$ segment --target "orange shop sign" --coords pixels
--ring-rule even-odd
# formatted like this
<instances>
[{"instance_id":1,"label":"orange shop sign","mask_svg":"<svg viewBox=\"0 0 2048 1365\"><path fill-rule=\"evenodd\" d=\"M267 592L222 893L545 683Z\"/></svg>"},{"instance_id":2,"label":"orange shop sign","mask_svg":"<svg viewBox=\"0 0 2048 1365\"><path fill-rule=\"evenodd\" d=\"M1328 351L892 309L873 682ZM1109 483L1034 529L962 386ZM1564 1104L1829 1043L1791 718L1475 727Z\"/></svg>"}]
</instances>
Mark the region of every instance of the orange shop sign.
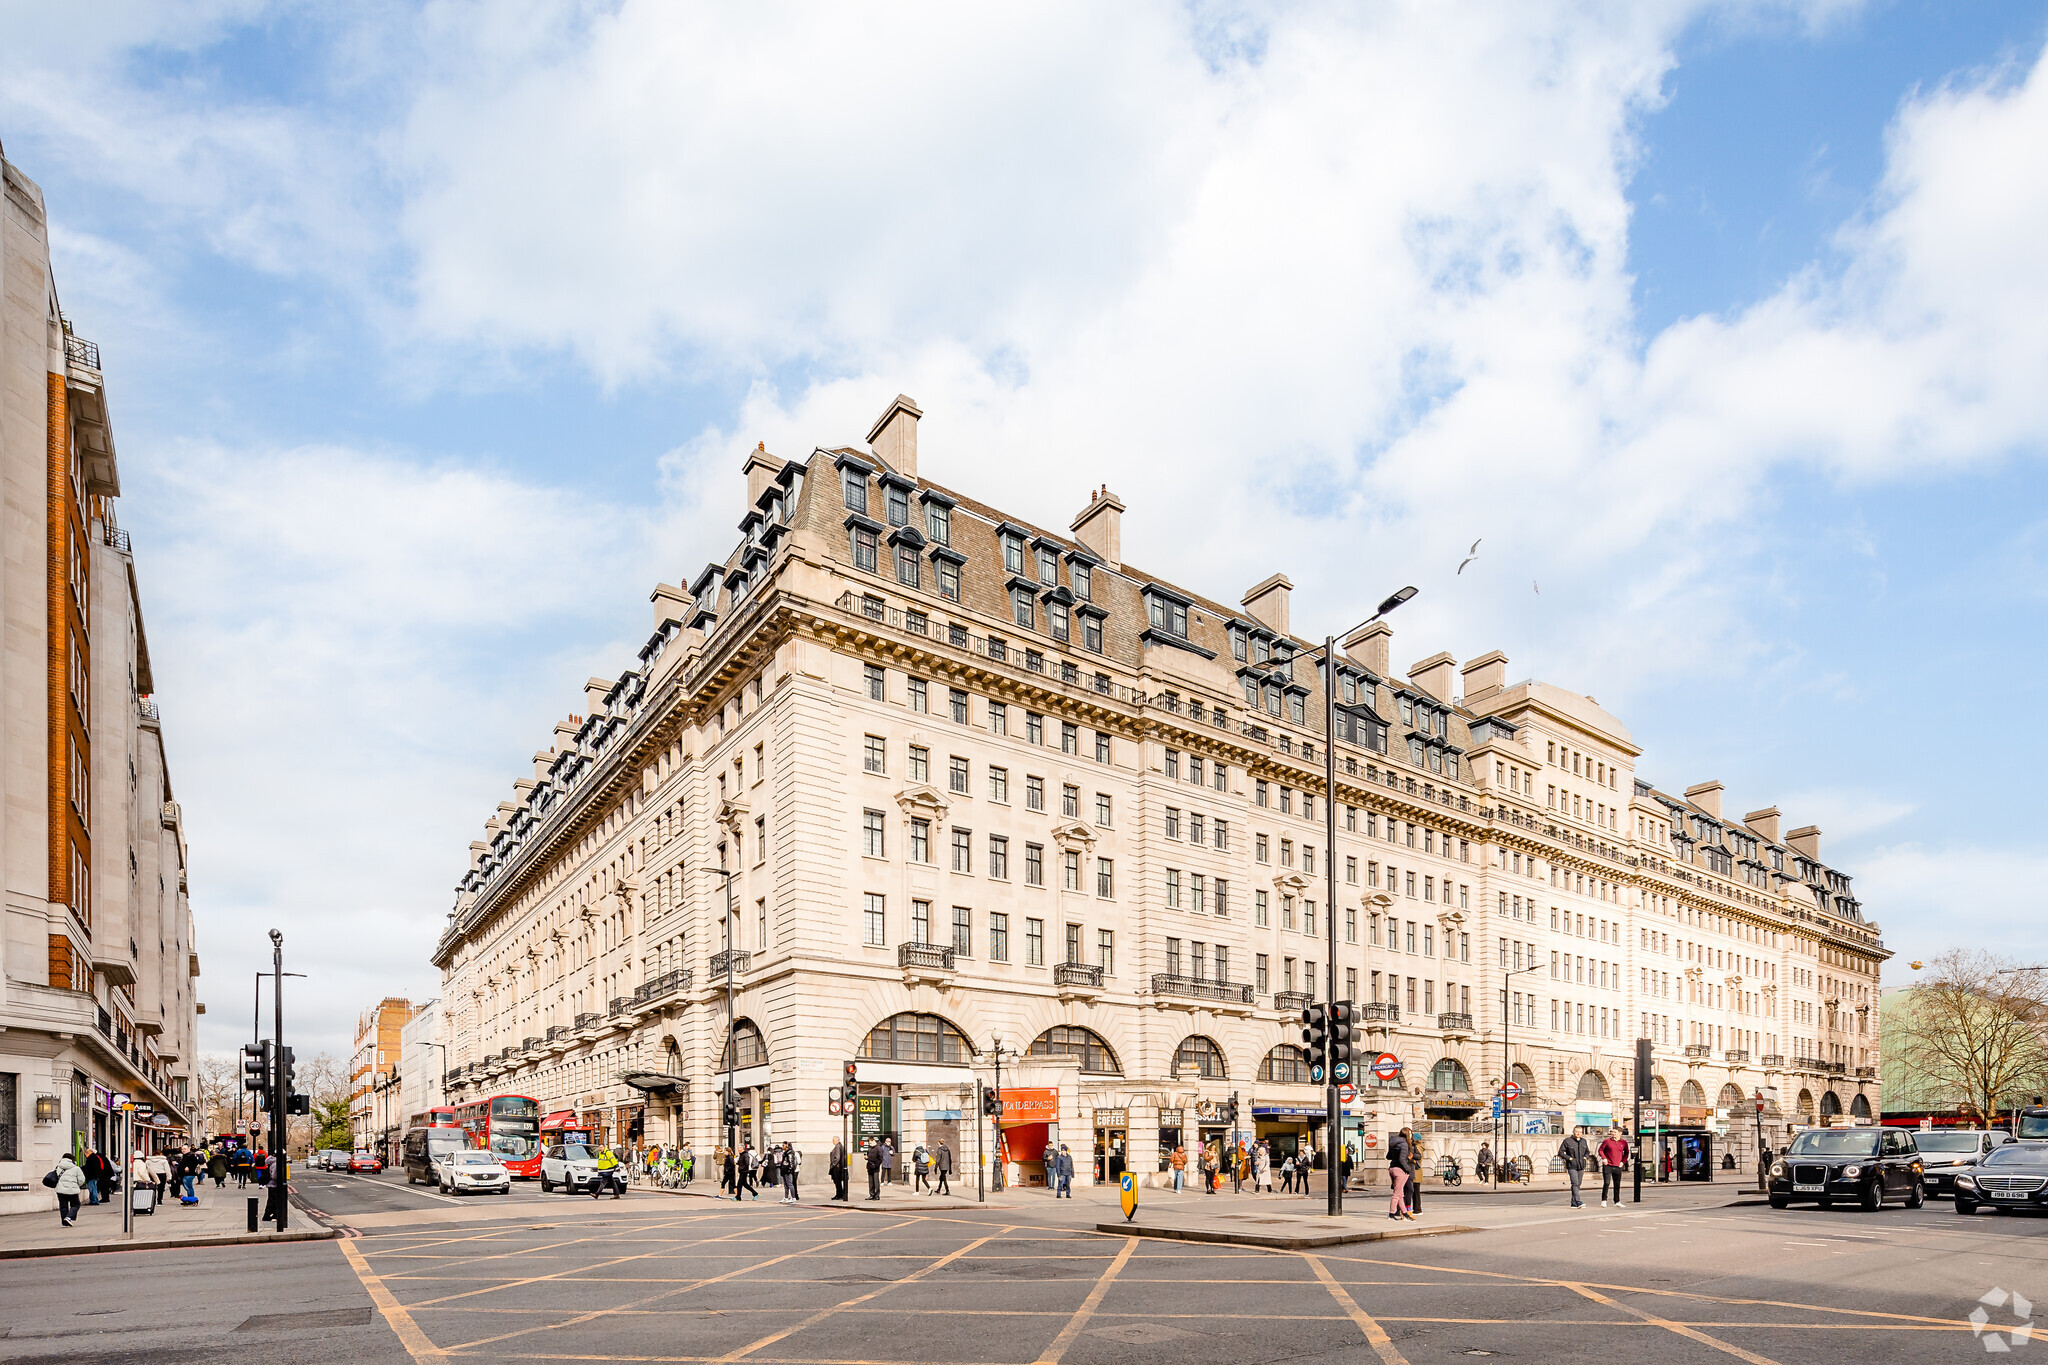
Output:
<instances>
[{"instance_id":1,"label":"orange shop sign","mask_svg":"<svg viewBox=\"0 0 2048 1365\"><path fill-rule=\"evenodd\" d=\"M1057 1122L1059 1117L1059 1096L1057 1088L1035 1088L1009 1087L1001 1091L1002 1110L1000 1121L1004 1127Z\"/></svg>"}]
</instances>

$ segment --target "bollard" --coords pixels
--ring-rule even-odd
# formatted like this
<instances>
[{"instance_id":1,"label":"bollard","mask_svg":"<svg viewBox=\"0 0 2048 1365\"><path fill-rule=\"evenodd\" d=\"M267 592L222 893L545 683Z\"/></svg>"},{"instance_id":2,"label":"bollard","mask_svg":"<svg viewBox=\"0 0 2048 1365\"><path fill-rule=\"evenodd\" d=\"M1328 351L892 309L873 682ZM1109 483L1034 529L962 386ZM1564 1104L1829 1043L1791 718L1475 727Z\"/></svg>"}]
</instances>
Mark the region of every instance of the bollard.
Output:
<instances>
[{"instance_id":1,"label":"bollard","mask_svg":"<svg viewBox=\"0 0 2048 1365\"><path fill-rule=\"evenodd\" d=\"M251 1233L257 1232L259 1227L259 1217L258 1198L250 1197L247 1201L247 1231Z\"/></svg>"}]
</instances>

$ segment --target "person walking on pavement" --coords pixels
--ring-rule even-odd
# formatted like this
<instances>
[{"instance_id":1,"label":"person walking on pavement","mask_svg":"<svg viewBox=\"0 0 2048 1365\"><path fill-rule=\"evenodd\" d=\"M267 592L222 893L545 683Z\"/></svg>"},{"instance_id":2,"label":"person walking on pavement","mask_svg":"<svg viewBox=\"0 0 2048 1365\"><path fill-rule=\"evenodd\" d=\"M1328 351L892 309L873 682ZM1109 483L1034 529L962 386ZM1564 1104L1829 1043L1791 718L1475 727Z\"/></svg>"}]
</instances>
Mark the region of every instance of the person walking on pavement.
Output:
<instances>
[{"instance_id":1,"label":"person walking on pavement","mask_svg":"<svg viewBox=\"0 0 2048 1365\"><path fill-rule=\"evenodd\" d=\"M1483 1183L1489 1180L1493 1159L1489 1143L1482 1140L1475 1158L1475 1173L1478 1180Z\"/></svg>"},{"instance_id":2,"label":"person walking on pavement","mask_svg":"<svg viewBox=\"0 0 2048 1365\"><path fill-rule=\"evenodd\" d=\"M1262 1140L1254 1150L1254 1184L1255 1192L1262 1191L1269 1194L1273 1192L1271 1180L1272 1168L1270 1147Z\"/></svg>"},{"instance_id":3,"label":"person walking on pavement","mask_svg":"<svg viewBox=\"0 0 2048 1365\"><path fill-rule=\"evenodd\" d=\"M103 1194L108 1188L108 1180L113 1168L98 1148L94 1147L89 1151L83 1166L87 1192L90 1204L97 1205L102 1202Z\"/></svg>"},{"instance_id":4,"label":"person walking on pavement","mask_svg":"<svg viewBox=\"0 0 2048 1365\"><path fill-rule=\"evenodd\" d=\"M1570 1208L1584 1207L1580 1192L1584 1172L1591 1159L1591 1154L1584 1138L1584 1126L1579 1126L1559 1144L1558 1155L1563 1162L1570 1186Z\"/></svg>"},{"instance_id":5,"label":"person walking on pavement","mask_svg":"<svg viewBox=\"0 0 2048 1365\"><path fill-rule=\"evenodd\" d=\"M176 1172L180 1183L180 1200L183 1205L196 1205L198 1201L196 1184L204 1169L203 1161L199 1155L189 1144L181 1148Z\"/></svg>"},{"instance_id":6,"label":"person walking on pavement","mask_svg":"<svg viewBox=\"0 0 2048 1365\"><path fill-rule=\"evenodd\" d=\"M868 1175L869 1191L868 1200L872 1202L881 1200L881 1175L883 1163L883 1143L879 1138L868 1146L866 1157L866 1166Z\"/></svg>"},{"instance_id":7,"label":"person walking on pavement","mask_svg":"<svg viewBox=\"0 0 2048 1365\"><path fill-rule=\"evenodd\" d=\"M759 1174L759 1160L750 1143L743 1143L737 1158L737 1181L735 1191L735 1202L742 1202L746 1194L751 1193L757 1202L759 1198L758 1180Z\"/></svg>"},{"instance_id":8,"label":"person walking on pavement","mask_svg":"<svg viewBox=\"0 0 2048 1365\"><path fill-rule=\"evenodd\" d=\"M1074 1167L1072 1155L1066 1144L1060 1144L1056 1162L1058 1174L1057 1197L1072 1198L1071 1189Z\"/></svg>"},{"instance_id":9,"label":"person walking on pavement","mask_svg":"<svg viewBox=\"0 0 2048 1365\"><path fill-rule=\"evenodd\" d=\"M82 1168L67 1153L60 1156L54 1173L56 1177L54 1187L58 1200L61 1226L72 1227L79 1215L81 1198L87 1187L87 1180Z\"/></svg>"},{"instance_id":10,"label":"person walking on pavement","mask_svg":"<svg viewBox=\"0 0 2048 1365\"><path fill-rule=\"evenodd\" d=\"M1420 1176L1426 1168L1427 1152L1426 1146L1412 1130L1404 1130L1408 1137L1407 1167L1408 1177L1404 1191L1406 1209L1412 1219L1419 1219L1422 1206Z\"/></svg>"},{"instance_id":11,"label":"person walking on pavement","mask_svg":"<svg viewBox=\"0 0 2048 1365\"><path fill-rule=\"evenodd\" d=\"M798 1176L801 1160L801 1156L790 1141L785 1141L782 1148L780 1165L785 1202L796 1205L799 1201L798 1192Z\"/></svg>"},{"instance_id":12,"label":"person walking on pavement","mask_svg":"<svg viewBox=\"0 0 2048 1365\"><path fill-rule=\"evenodd\" d=\"M1410 1146L1411 1130L1404 1128L1391 1139L1388 1145L1388 1157L1390 1188L1389 1219L1412 1219L1416 1216L1407 1207L1405 1188L1410 1177L1411 1150Z\"/></svg>"},{"instance_id":13,"label":"person walking on pavement","mask_svg":"<svg viewBox=\"0 0 2048 1365\"><path fill-rule=\"evenodd\" d=\"M720 1197L736 1186L736 1169L735 1154L731 1148L721 1143L715 1150L714 1157L720 1167Z\"/></svg>"},{"instance_id":14,"label":"person walking on pavement","mask_svg":"<svg viewBox=\"0 0 2048 1365\"><path fill-rule=\"evenodd\" d=\"M828 1160L828 1173L833 1183L834 1192L830 1199L835 1202L849 1202L848 1162L846 1149L842 1140L835 1138Z\"/></svg>"},{"instance_id":15,"label":"person walking on pavement","mask_svg":"<svg viewBox=\"0 0 2048 1365\"><path fill-rule=\"evenodd\" d=\"M154 1179L147 1156L138 1149L132 1151L128 1164L128 1185L131 1201L133 1191L153 1187Z\"/></svg>"},{"instance_id":16,"label":"person walking on pavement","mask_svg":"<svg viewBox=\"0 0 2048 1365\"><path fill-rule=\"evenodd\" d=\"M261 1219L275 1223L279 1218L288 1198L285 1164L281 1153L271 1152L265 1167L264 1176L267 1187L266 1202ZM189 1192L191 1177L180 1168L180 1178ZM180 1199L185 1203L198 1203L194 1195L188 1199ZM180 1161L189 1159L191 1155L188 1150Z\"/></svg>"},{"instance_id":17,"label":"person walking on pavement","mask_svg":"<svg viewBox=\"0 0 2048 1365\"><path fill-rule=\"evenodd\" d=\"M928 1192L929 1184L927 1173L927 1150L921 1143L913 1151L911 1162L914 1175L914 1190L923 1190Z\"/></svg>"},{"instance_id":18,"label":"person walking on pavement","mask_svg":"<svg viewBox=\"0 0 2048 1365\"><path fill-rule=\"evenodd\" d=\"M1171 1155L1170 1164L1172 1175L1172 1189L1177 1193L1183 1191L1187 1162L1187 1153L1184 1145L1177 1145Z\"/></svg>"},{"instance_id":19,"label":"person walking on pavement","mask_svg":"<svg viewBox=\"0 0 2048 1365\"><path fill-rule=\"evenodd\" d=\"M933 1194L950 1195L949 1179L953 1169L953 1155L947 1142L942 1138L935 1153L934 1162L937 1174L937 1179Z\"/></svg>"},{"instance_id":20,"label":"person walking on pavement","mask_svg":"<svg viewBox=\"0 0 2048 1365\"><path fill-rule=\"evenodd\" d=\"M1629 1155L1628 1146L1619 1129L1610 1129L1608 1136L1599 1144L1598 1151L1601 1165L1602 1181L1601 1206L1607 1207L1610 1187L1614 1205L1618 1208L1622 1202L1622 1174Z\"/></svg>"},{"instance_id":21,"label":"person walking on pavement","mask_svg":"<svg viewBox=\"0 0 2048 1365\"><path fill-rule=\"evenodd\" d=\"M245 1188L253 1166L253 1156L245 1140L237 1148L232 1159L238 1183L238 1189Z\"/></svg>"},{"instance_id":22,"label":"person walking on pavement","mask_svg":"<svg viewBox=\"0 0 2048 1365\"><path fill-rule=\"evenodd\" d=\"M593 1200L599 1198L609 1188L615 1200L621 1197L625 1182L620 1160L610 1147L602 1147L599 1151L596 1161L596 1176L591 1189Z\"/></svg>"},{"instance_id":23,"label":"person walking on pavement","mask_svg":"<svg viewBox=\"0 0 2048 1365\"><path fill-rule=\"evenodd\" d=\"M228 1159L224 1152L217 1149L207 1158L207 1174L213 1181L217 1189L224 1188L229 1166Z\"/></svg>"},{"instance_id":24,"label":"person walking on pavement","mask_svg":"<svg viewBox=\"0 0 2048 1365\"><path fill-rule=\"evenodd\" d=\"M154 1196L156 1204L160 1207L165 1197L170 1177L170 1164L166 1156L161 1151L148 1155L147 1163L155 1190Z\"/></svg>"},{"instance_id":25,"label":"person walking on pavement","mask_svg":"<svg viewBox=\"0 0 2048 1365\"><path fill-rule=\"evenodd\" d=\"M1058 1152L1054 1144L1048 1143L1044 1150L1043 1161L1048 1189L1056 1198L1058 1194L1058 1180L1057 1176Z\"/></svg>"},{"instance_id":26,"label":"person walking on pavement","mask_svg":"<svg viewBox=\"0 0 2048 1365\"><path fill-rule=\"evenodd\" d=\"M1241 1144L1230 1151L1229 1164L1234 1193L1241 1194L1243 1190L1246 1162L1246 1156Z\"/></svg>"}]
</instances>

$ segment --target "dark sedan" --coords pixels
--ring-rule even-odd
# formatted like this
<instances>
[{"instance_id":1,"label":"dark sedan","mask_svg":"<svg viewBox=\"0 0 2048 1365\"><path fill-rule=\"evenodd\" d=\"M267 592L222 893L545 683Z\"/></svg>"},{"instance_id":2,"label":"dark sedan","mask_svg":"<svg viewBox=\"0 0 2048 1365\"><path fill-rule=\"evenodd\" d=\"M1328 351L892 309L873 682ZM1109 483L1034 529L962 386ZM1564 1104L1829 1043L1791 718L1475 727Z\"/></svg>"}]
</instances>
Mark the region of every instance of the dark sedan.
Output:
<instances>
[{"instance_id":1,"label":"dark sedan","mask_svg":"<svg viewBox=\"0 0 2048 1365\"><path fill-rule=\"evenodd\" d=\"M1912 1134L1900 1129L1846 1128L1809 1130L1798 1134L1785 1154L1771 1165L1767 1190L1770 1206L1781 1210L1794 1201L1813 1201L1826 1208L1837 1200L1854 1201L1869 1210L1880 1209L1887 1198L1898 1197L1910 1208L1920 1208L1925 1196L1923 1167Z\"/></svg>"},{"instance_id":2,"label":"dark sedan","mask_svg":"<svg viewBox=\"0 0 2048 1365\"><path fill-rule=\"evenodd\" d=\"M2026 1141L2003 1146L1983 1158L1972 1171L1954 1178L1954 1204L1957 1214L1971 1214L1983 1207L2037 1211L2048 1210L2048 1144Z\"/></svg>"}]
</instances>

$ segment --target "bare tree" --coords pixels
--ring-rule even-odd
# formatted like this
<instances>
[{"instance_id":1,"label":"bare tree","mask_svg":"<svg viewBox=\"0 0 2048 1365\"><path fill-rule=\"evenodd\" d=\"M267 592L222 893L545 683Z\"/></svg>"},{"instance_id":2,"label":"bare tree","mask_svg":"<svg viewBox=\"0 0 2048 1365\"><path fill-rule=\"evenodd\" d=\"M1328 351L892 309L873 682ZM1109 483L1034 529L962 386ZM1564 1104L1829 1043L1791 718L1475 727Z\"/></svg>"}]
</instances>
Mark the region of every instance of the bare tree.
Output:
<instances>
[{"instance_id":1,"label":"bare tree","mask_svg":"<svg viewBox=\"0 0 2048 1365\"><path fill-rule=\"evenodd\" d=\"M2048 1051L2043 1044L2043 1027L2048 1024L2048 1007L2039 973L2021 971L2016 963L1990 954L1957 949L1932 960L1926 978L1891 1008L1899 1026L1896 1060L1910 1070L1912 1087L1930 1103L1947 1100L1977 1122L1988 1123L2042 1089L2048 1073Z\"/></svg>"},{"instance_id":2,"label":"bare tree","mask_svg":"<svg viewBox=\"0 0 2048 1365\"><path fill-rule=\"evenodd\" d=\"M233 1054L201 1054L195 1068L198 1093L198 1120L207 1135L237 1132L237 1108L241 1093L240 1058Z\"/></svg>"}]
</instances>

